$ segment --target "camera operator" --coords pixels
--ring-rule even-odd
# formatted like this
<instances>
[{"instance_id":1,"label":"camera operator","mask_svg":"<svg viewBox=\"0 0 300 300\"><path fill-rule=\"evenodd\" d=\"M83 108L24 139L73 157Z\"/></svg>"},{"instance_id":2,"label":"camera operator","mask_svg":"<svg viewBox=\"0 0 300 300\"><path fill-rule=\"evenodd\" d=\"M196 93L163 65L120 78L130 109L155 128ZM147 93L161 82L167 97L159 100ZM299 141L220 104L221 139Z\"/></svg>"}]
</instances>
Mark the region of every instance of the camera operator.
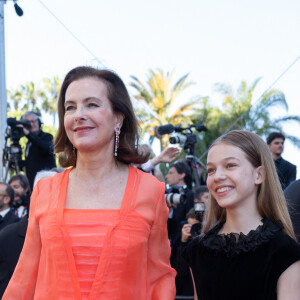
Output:
<instances>
[{"instance_id":1,"label":"camera operator","mask_svg":"<svg viewBox=\"0 0 300 300\"><path fill-rule=\"evenodd\" d=\"M170 210L168 222L168 235L170 240L172 241L179 229L181 221L184 221L187 213L194 205L194 197L193 193L191 189L192 179L190 167L184 162L176 162L170 166L169 171L166 176L166 180L168 184L171 188L178 188L178 187L182 188L183 194L183 201L177 204L167 201L167 204Z\"/></svg>"},{"instance_id":2,"label":"camera operator","mask_svg":"<svg viewBox=\"0 0 300 300\"><path fill-rule=\"evenodd\" d=\"M30 126L31 127L27 128L22 125L17 125L23 128L24 135L28 140L26 147L25 156L25 166L27 178L28 178L31 190L32 190L35 176L38 171L46 169L51 169L56 167L53 142L53 137L51 134L43 132L41 128L42 123L37 113L32 111L27 111L21 118L30 122Z\"/></svg>"}]
</instances>

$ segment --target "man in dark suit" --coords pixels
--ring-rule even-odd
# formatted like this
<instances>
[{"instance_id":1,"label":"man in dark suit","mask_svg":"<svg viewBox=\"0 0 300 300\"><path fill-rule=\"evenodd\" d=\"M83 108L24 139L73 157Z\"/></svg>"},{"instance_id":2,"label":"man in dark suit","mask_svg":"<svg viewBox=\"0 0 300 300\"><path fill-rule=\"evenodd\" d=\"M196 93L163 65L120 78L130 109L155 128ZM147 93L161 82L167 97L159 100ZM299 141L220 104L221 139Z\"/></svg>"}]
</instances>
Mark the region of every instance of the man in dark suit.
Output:
<instances>
[{"instance_id":1,"label":"man in dark suit","mask_svg":"<svg viewBox=\"0 0 300 300\"><path fill-rule=\"evenodd\" d=\"M168 222L168 236L171 241L179 232L181 222L185 220L186 215L191 208L194 207L194 195L191 189L192 181L191 171L189 166L184 162L176 162L170 166L169 171L165 178L169 186L174 189L179 189L183 199L180 203L172 203L168 199L172 197L172 191L166 196L167 204L170 210Z\"/></svg>"},{"instance_id":2,"label":"man in dark suit","mask_svg":"<svg viewBox=\"0 0 300 300\"><path fill-rule=\"evenodd\" d=\"M16 215L20 218L24 217L27 213L29 209L30 197L31 193L30 189L29 182L26 176L22 174L16 174L9 179L9 184L14 190L15 195L14 200L11 204L11 206L14 210Z\"/></svg>"},{"instance_id":3,"label":"man in dark suit","mask_svg":"<svg viewBox=\"0 0 300 300\"><path fill-rule=\"evenodd\" d=\"M10 208L10 204L14 199L14 191L10 185L3 182L0 182L0 231L6 226L12 223L18 222L19 221L19 217L15 215L14 211Z\"/></svg>"},{"instance_id":4,"label":"man in dark suit","mask_svg":"<svg viewBox=\"0 0 300 300\"><path fill-rule=\"evenodd\" d=\"M1 299L8 284L13 273L19 258L24 243L28 222L28 214L22 218L20 222L15 223L9 225L0 232L0 297Z\"/></svg>"},{"instance_id":5,"label":"man in dark suit","mask_svg":"<svg viewBox=\"0 0 300 300\"><path fill-rule=\"evenodd\" d=\"M33 188L33 184L36 173L41 170L49 170L56 167L53 142L53 137L51 134L43 132L41 129L41 122L38 114L32 111L28 111L21 118L30 122L30 126L31 127L27 128L22 125L17 126L23 127L23 131L25 136L28 140L26 147L25 156L25 163L26 175L29 181L31 191Z\"/></svg>"},{"instance_id":6,"label":"man in dark suit","mask_svg":"<svg viewBox=\"0 0 300 300\"><path fill-rule=\"evenodd\" d=\"M278 132L273 132L268 135L267 139L267 143L269 147L273 157L277 172L279 179L280 182L283 190L292 182L296 180L296 166L292 164L288 161L282 158L282 154L284 149L285 136L282 133Z\"/></svg>"}]
</instances>

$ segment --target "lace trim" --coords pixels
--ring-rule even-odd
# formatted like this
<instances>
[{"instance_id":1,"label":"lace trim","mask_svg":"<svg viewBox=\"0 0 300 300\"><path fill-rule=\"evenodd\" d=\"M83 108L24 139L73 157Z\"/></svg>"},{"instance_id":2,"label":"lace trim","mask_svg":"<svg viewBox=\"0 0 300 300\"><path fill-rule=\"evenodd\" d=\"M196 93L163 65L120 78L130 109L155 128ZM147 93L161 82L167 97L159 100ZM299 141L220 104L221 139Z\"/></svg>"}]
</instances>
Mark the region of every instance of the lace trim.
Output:
<instances>
[{"instance_id":1,"label":"lace trim","mask_svg":"<svg viewBox=\"0 0 300 300\"><path fill-rule=\"evenodd\" d=\"M246 235L242 233L218 234L218 233L223 226L225 222L218 224L207 233L200 241L203 246L215 252L216 255L221 252L225 253L226 257L231 257L239 254L243 252L255 251L257 247L267 242L274 237L276 232L282 231L283 227L281 221L273 222L265 218L261 220L263 224L258 226L255 230L252 230Z\"/></svg>"}]
</instances>

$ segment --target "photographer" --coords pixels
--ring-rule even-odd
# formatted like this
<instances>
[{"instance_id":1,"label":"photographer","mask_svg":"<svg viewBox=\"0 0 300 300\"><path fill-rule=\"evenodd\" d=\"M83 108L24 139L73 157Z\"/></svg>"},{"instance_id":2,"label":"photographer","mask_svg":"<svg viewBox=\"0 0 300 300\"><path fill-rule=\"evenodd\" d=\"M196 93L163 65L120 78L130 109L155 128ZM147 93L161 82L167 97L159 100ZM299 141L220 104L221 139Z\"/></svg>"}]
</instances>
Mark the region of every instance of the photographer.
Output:
<instances>
[{"instance_id":1,"label":"photographer","mask_svg":"<svg viewBox=\"0 0 300 300\"><path fill-rule=\"evenodd\" d=\"M179 203L173 203L167 200L167 204L170 210L168 222L168 235L170 240L172 241L179 229L181 221L184 221L187 213L194 205L194 196L191 187L192 179L191 175L191 171L188 165L184 162L176 162L170 166L169 171L166 176L166 180L170 188L166 190L166 198L169 198L167 193L171 193L173 188L177 189L180 188L183 200Z\"/></svg>"},{"instance_id":2,"label":"photographer","mask_svg":"<svg viewBox=\"0 0 300 300\"><path fill-rule=\"evenodd\" d=\"M23 128L24 135L29 140L26 146L25 157L25 164L26 174L29 181L31 190L32 190L33 186L34 179L37 172L44 169L51 169L56 167L53 142L53 137L51 134L43 132L41 129L41 125L42 123L39 118L38 114L32 111L27 111L21 118L30 122L30 127L28 128L25 126L20 124L18 126Z\"/></svg>"},{"instance_id":3,"label":"photographer","mask_svg":"<svg viewBox=\"0 0 300 300\"><path fill-rule=\"evenodd\" d=\"M187 241L191 238L196 236L199 224L201 228L201 223L199 220L199 216L198 212L196 212L194 208L191 208L187 214L185 221L182 221L178 232L172 243L172 248L170 262L171 260L171 266L176 270L177 274L175 280L176 288L176 292L177 298L189 296L193 296L194 294L193 285L190 271L188 265L182 257L179 251L180 241L184 240ZM198 227L194 232L190 232L192 227Z\"/></svg>"}]
</instances>

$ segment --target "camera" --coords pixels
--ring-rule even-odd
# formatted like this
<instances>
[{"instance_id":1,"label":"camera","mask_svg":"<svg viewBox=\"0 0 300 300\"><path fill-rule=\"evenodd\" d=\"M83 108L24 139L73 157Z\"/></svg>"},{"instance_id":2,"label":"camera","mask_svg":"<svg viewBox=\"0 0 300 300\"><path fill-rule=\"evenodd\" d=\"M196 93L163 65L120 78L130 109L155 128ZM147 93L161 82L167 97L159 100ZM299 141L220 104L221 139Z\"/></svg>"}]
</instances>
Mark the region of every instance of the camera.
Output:
<instances>
[{"instance_id":1,"label":"camera","mask_svg":"<svg viewBox=\"0 0 300 300\"><path fill-rule=\"evenodd\" d=\"M200 235L202 228L203 219L205 211L205 203L203 202L196 202L195 204L194 202L195 217L199 222L200 223L193 224L191 227L191 233L192 237L196 237L196 236Z\"/></svg>"},{"instance_id":2,"label":"camera","mask_svg":"<svg viewBox=\"0 0 300 300\"><path fill-rule=\"evenodd\" d=\"M181 186L173 186L165 190L165 198L167 202L167 204L173 204L177 205L183 203L186 197L185 194L184 188Z\"/></svg>"},{"instance_id":3,"label":"camera","mask_svg":"<svg viewBox=\"0 0 300 300\"><path fill-rule=\"evenodd\" d=\"M180 144L184 151L186 155L186 161L190 167L193 175L192 176L196 186L201 186L200 177L197 168L197 160L195 156L194 157L195 148L197 141L197 135L191 132L193 127L199 132L204 131L208 131L204 124L192 125L194 124L186 126L188 127L174 126L171 123L166 125L157 126L156 131L157 135L160 137L166 134L171 134L174 132L176 133L169 138L169 142L172 144Z\"/></svg>"},{"instance_id":4,"label":"camera","mask_svg":"<svg viewBox=\"0 0 300 300\"><path fill-rule=\"evenodd\" d=\"M205 211L205 203L203 202L195 202L194 204L194 208L196 216L196 218L198 221L202 221L203 219L203 218Z\"/></svg>"},{"instance_id":5,"label":"camera","mask_svg":"<svg viewBox=\"0 0 300 300\"><path fill-rule=\"evenodd\" d=\"M21 146L19 142L20 138L24 136L23 128L17 126L20 125L30 130L31 125L29 121L24 119L18 120L15 118L7 118L7 124L8 126L5 131L5 144L3 152L2 162L6 169L5 177L4 178L6 182L9 170L14 171L18 174L22 169L23 165L22 154L22 150Z\"/></svg>"},{"instance_id":6,"label":"camera","mask_svg":"<svg viewBox=\"0 0 300 300\"><path fill-rule=\"evenodd\" d=\"M202 124L194 125L190 125L186 127L176 126L171 125L173 124L169 124L165 125L159 126L156 129L157 134L160 136L171 133L176 132L177 134L170 137L169 142L172 144L179 144L183 147L186 154L194 155L194 149L195 145L197 142L197 138L196 134L192 133L192 128L194 128L199 132L203 131L207 131L207 128Z\"/></svg>"},{"instance_id":7,"label":"camera","mask_svg":"<svg viewBox=\"0 0 300 300\"><path fill-rule=\"evenodd\" d=\"M19 142L20 138L24 136L23 129L22 127L18 127L17 125L22 125L26 128L28 129L32 126L31 125L29 121L24 119L18 120L15 119L17 118L7 118L7 125L10 126L10 130L7 129L6 132L6 138L10 138L12 142Z\"/></svg>"}]
</instances>

